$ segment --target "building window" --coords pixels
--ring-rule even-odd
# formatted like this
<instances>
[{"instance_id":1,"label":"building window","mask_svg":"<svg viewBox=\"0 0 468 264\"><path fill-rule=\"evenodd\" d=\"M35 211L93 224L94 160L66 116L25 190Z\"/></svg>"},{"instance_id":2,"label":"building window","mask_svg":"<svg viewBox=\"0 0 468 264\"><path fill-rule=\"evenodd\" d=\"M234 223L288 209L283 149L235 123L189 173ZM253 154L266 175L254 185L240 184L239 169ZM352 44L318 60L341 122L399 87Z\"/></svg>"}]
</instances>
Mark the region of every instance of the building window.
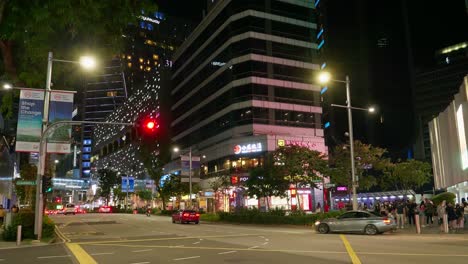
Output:
<instances>
[{"instance_id":1,"label":"building window","mask_svg":"<svg viewBox=\"0 0 468 264\"><path fill-rule=\"evenodd\" d=\"M111 92L107 92L107 96L109 97L113 97L117 96L117 91L109 91Z\"/></svg>"}]
</instances>

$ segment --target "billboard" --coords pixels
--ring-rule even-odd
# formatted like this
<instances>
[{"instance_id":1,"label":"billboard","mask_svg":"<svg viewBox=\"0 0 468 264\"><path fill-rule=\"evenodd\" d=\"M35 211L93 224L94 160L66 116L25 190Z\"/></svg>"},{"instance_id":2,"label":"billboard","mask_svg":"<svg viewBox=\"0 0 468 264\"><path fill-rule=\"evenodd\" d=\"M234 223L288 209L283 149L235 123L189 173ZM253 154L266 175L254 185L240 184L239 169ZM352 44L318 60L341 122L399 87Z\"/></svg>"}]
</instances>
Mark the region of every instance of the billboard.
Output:
<instances>
[{"instance_id":1,"label":"billboard","mask_svg":"<svg viewBox=\"0 0 468 264\"><path fill-rule=\"evenodd\" d=\"M72 119L73 107L73 100L74 94L70 92L62 92L52 91L50 99L49 116L49 124L51 124L60 121L68 121ZM47 153L55 153L66 154L71 152L71 146L70 142L71 134L71 125L67 125L65 126L60 126L53 130L52 134L48 137L47 144Z\"/></svg>"},{"instance_id":2,"label":"billboard","mask_svg":"<svg viewBox=\"0 0 468 264\"><path fill-rule=\"evenodd\" d=\"M42 124L44 101L44 90L26 89L21 89L20 96L18 116L16 150L18 152L39 152L39 144L42 131Z\"/></svg>"}]
</instances>

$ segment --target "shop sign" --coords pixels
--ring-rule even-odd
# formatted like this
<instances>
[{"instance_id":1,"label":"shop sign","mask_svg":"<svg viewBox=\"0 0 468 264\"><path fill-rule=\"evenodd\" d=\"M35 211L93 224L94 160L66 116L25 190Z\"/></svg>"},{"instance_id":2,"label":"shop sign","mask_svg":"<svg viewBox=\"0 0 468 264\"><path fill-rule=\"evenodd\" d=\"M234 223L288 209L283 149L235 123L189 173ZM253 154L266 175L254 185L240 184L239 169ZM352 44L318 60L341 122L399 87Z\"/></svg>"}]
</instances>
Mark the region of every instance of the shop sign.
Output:
<instances>
[{"instance_id":1,"label":"shop sign","mask_svg":"<svg viewBox=\"0 0 468 264\"><path fill-rule=\"evenodd\" d=\"M307 141L291 140L278 139L277 142L277 144L279 147L283 147L287 145L291 145L305 147L309 148L309 149L313 150L317 149L318 145L317 143Z\"/></svg>"},{"instance_id":2,"label":"shop sign","mask_svg":"<svg viewBox=\"0 0 468 264\"><path fill-rule=\"evenodd\" d=\"M347 191L348 190L346 186L339 186L335 188L337 189L335 190L340 191Z\"/></svg>"},{"instance_id":3,"label":"shop sign","mask_svg":"<svg viewBox=\"0 0 468 264\"><path fill-rule=\"evenodd\" d=\"M258 142L258 143L247 144L243 145L238 145L234 146L234 154L245 154L257 152L261 152L262 150L262 144Z\"/></svg>"},{"instance_id":4,"label":"shop sign","mask_svg":"<svg viewBox=\"0 0 468 264\"><path fill-rule=\"evenodd\" d=\"M249 176L231 176L231 183L232 185L236 185L244 183L249 179Z\"/></svg>"}]
</instances>

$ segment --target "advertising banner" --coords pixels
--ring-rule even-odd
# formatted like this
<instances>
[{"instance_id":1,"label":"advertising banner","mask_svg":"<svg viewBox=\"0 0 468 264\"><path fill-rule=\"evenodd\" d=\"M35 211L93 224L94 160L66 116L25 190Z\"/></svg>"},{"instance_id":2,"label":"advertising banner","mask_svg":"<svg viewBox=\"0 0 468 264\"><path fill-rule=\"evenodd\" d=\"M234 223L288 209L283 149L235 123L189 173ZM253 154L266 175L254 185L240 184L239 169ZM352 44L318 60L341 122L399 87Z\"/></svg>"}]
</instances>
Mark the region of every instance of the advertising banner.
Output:
<instances>
[{"instance_id":1,"label":"advertising banner","mask_svg":"<svg viewBox=\"0 0 468 264\"><path fill-rule=\"evenodd\" d=\"M16 146L15 150L18 152L39 152L39 145L42 129L42 124L44 101L44 90L26 89L22 89L20 93L19 109L18 113L17 136Z\"/></svg>"},{"instance_id":2,"label":"advertising banner","mask_svg":"<svg viewBox=\"0 0 468 264\"><path fill-rule=\"evenodd\" d=\"M70 92L62 92L52 91L50 99L49 116L49 124L52 124L58 121L68 121L72 119L73 107L73 100L74 94ZM66 154L71 152L71 146L70 142L71 134L71 128L70 124L65 126L61 126L56 128L49 137L47 141L47 153L55 153Z\"/></svg>"}]
</instances>

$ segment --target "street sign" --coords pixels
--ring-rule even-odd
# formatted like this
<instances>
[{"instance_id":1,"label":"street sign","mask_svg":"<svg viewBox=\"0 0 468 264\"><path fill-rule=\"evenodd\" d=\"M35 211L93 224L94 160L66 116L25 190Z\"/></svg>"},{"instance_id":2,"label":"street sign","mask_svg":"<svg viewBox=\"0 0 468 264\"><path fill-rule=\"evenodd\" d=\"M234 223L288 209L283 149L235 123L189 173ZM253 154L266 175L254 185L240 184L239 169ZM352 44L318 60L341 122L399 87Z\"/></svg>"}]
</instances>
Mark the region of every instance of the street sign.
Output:
<instances>
[{"instance_id":1,"label":"street sign","mask_svg":"<svg viewBox=\"0 0 468 264\"><path fill-rule=\"evenodd\" d=\"M321 179L313 179L312 182L315 183L321 183L324 181Z\"/></svg>"},{"instance_id":2,"label":"street sign","mask_svg":"<svg viewBox=\"0 0 468 264\"><path fill-rule=\"evenodd\" d=\"M334 184L326 183L325 186L325 188L331 188L336 186L336 184Z\"/></svg>"},{"instance_id":3,"label":"street sign","mask_svg":"<svg viewBox=\"0 0 468 264\"><path fill-rule=\"evenodd\" d=\"M16 185L32 185L30 186L36 185L36 181L30 181L22 180L18 180L16 183Z\"/></svg>"},{"instance_id":4,"label":"street sign","mask_svg":"<svg viewBox=\"0 0 468 264\"><path fill-rule=\"evenodd\" d=\"M134 177L122 176L122 192L134 192L135 180L135 178Z\"/></svg>"}]
</instances>

